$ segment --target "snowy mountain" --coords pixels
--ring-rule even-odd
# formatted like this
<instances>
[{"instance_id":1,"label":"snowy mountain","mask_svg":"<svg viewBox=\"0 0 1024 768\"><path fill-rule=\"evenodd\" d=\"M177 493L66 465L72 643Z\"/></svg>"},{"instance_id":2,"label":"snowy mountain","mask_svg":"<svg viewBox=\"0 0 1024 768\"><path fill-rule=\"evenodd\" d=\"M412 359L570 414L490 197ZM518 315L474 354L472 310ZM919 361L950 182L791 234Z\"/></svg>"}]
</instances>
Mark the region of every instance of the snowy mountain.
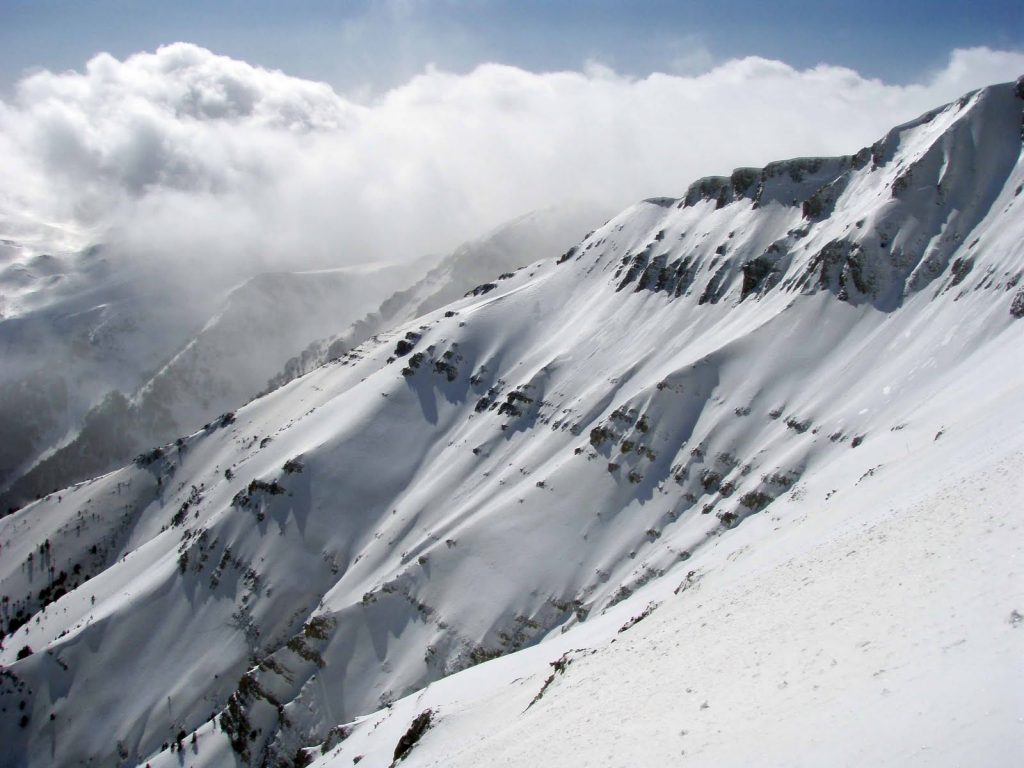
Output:
<instances>
[{"instance_id":1,"label":"snowy mountain","mask_svg":"<svg viewBox=\"0 0 1024 768\"><path fill-rule=\"evenodd\" d=\"M0 736L9 765L384 765L669 764L684 757L696 765L1008 764L1021 749L1021 493L1024 301L1022 118L1024 87L1008 83L981 90L894 129L874 145L847 157L791 160L695 182L681 198L644 200L560 255L481 283L469 295L395 328L192 434L138 456L132 464L41 499L0 522L0 608L6 634L0 656Z\"/></svg>"}]
</instances>

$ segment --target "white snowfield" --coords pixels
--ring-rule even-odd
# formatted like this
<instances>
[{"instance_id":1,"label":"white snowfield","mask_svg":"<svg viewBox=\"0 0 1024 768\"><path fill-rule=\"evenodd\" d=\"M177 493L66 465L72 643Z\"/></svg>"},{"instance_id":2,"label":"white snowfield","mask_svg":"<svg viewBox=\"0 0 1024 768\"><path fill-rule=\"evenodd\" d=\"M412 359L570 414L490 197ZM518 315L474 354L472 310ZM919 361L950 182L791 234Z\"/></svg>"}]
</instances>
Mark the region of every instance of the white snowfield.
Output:
<instances>
[{"instance_id":1,"label":"white snowfield","mask_svg":"<svg viewBox=\"0 0 1024 768\"><path fill-rule=\"evenodd\" d=\"M0 656L0 742L5 765L362 765L797 765L1013 766L1024 752L1024 598L1020 501L1024 460L1024 166L1021 162L1023 87L1006 83L979 91L895 130L872 147L846 158L794 160L696 182L683 198L646 201L620 214L563 255L494 279L462 299L390 332L128 467L49 496L0 521L0 583L5 639Z\"/></svg>"}]
</instances>

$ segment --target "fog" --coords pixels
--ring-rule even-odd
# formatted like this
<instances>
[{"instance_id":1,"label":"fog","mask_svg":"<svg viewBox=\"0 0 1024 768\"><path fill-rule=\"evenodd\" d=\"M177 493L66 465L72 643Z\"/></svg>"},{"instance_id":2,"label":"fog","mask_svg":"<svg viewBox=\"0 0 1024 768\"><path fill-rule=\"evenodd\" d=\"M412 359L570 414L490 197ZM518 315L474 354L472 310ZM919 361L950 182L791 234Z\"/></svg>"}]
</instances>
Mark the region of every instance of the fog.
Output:
<instances>
[{"instance_id":1,"label":"fog","mask_svg":"<svg viewBox=\"0 0 1024 768\"><path fill-rule=\"evenodd\" d=\"M10 102L0 104L0 213L5 220L59 226L74 233L82 245L101 241L135 263L224 274L408 259L446 250L518 214L569 199L590 200L616 209L646 196L681 194L694 178L797 155L849 153L876 139L894 124L977 87L1024 73L1024 54L978 48L952 52L946 65L918 83L895 85L864 78L851 70L823 65L805 71L762 58L739 58L692 77L657 73L637 80L595 64L580 71L540 73L489 63L462 75L429 68L400 87L361 101L325 86L234 60L183 42L119 60L105 53L93 57L81 71L36 73L20 81Z\"/></svg>"}]
</instances>

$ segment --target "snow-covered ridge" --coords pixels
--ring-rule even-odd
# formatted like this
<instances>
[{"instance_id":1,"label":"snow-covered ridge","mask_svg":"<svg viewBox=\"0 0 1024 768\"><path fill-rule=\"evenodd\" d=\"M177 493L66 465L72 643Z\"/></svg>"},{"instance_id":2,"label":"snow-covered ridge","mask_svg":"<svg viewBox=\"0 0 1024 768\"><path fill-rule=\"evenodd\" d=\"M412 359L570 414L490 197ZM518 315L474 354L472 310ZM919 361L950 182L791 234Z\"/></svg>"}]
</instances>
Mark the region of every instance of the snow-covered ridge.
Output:
<instances>
[{"instance_id":1,"label":"snow-covered ridge","mask_svg":"<svg viewBox=\"0 0 1024 768\"><path fill-rule=\"evenodd\" d=\"M680 200L661 198L647 202L663 208L696 209L692 214L659 219L670 225L622 256L622 289L635 280L635 288L689 295L700 268L712 275L699 299L714 303L739 283L740 299L780 286L784 290L826 289L852 304L867 301L887 311L899 305L908 294L925 288L951 265L955 253L962 255L941 291L960 284L974 268L980 237L965 246L964 239L989 215L1017 165L1020 149L1019 87L1007 83L976 92L892 130L884 138L854 154L836 158L803 158L772 163L762 169L740 167L728 177L709 177L694 182ZM974 284L1007 291L1020 281L1020 266L1009 249L997 256L990 254L984 278ZM714 221L727 219L738 227L725 234L714 230ZM764 207L776 207L776 214L757 217L745 215Z\"/></svg>"},{"instance_id":2,"label":"snow-covered ridge","mask_svg":"<svg viewBox=\"0 0 1024 768\"><path fill-rule=\"evenodd\" d=\"M15 766L95 762L287 765L312 744L347 764L365 744L368 765L388 764L371 726L401 712L381 733L403 732L436 680L486 687L486 671L459 675L480 663L527 650L530 697L537 693L537 654L560 637L601 637L708 567L727 573L734 543L774 553L776 534L817 546L832 533L827 524L790 535L771 524L783 511L810 518L828 502L886 498L930 465L937 476L994 433L994 460L1013 460L1024 380L1015 296L1024 264L1020 150L1022 101L1011 86L994 86L896 131L878 166L853 168L829 215L822 217L779 195L686 203L644 202L624 212L561 256L486 281L467 296L389 331L178 442L145 453L129 466L40 500L0 522L0 587L4 628L0 736ZM788 186L789 170L770 179Z\"/></svg>"}]
</instances>

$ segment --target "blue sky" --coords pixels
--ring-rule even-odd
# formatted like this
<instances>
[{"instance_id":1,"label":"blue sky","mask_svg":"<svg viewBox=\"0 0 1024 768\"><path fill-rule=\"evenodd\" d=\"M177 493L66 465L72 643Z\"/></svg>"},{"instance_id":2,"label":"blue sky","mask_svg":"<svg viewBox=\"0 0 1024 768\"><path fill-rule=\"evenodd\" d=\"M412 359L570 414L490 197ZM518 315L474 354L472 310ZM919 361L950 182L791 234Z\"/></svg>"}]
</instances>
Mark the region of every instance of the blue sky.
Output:
<instances>
[{"instance_id":1,"label":"blue sky","mask_svg":"<svg viewBox=\"0 0 1024 768\"><path fill-rule=\"evenodd\" d=\"M692 73L731 58L754 55L781 60L801 69L824 61L893 83L909 82L943 66L951 49L978 46L1014 50L1024 49L1024 4L1018 0L975 0L971 2L796 0L698 2L653 0L639 2L514 0L344 2L240 0L171 2L0 0L0 90L6 93L23 72L34 68L79 69L90 56L104 50L118 57L177 41L189 41L229 56L305 78L324 80L343 93L363 88L379 91L403 82L429 64L462 73L487 60L510 64L532 71L579 69L588 61L598 61L624 74L644 75L652 71Z\"/></svg>"}]
</instances>

